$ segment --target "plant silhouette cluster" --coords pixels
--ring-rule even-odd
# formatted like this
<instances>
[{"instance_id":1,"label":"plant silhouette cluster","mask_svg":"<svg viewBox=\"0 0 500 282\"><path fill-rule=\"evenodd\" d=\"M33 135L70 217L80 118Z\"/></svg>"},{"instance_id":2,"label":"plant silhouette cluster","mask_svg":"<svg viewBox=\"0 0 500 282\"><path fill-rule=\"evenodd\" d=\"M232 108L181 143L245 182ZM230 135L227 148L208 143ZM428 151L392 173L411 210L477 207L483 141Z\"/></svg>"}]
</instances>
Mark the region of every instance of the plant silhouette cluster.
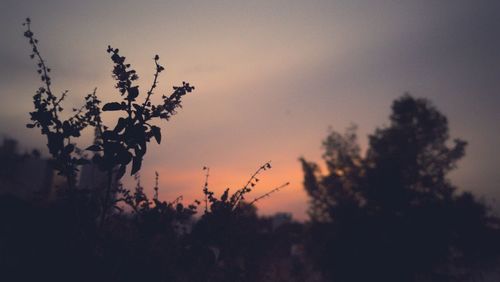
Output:
<instances>
[{"instance_id":1,"label":"plant silhouette cluster","mask_svg":"<svg viewBox=\"0 0 500 282\"><path fill-rule=\"evenodd\" d=\"M229 195L230 188L227 188L219 198L215 197L213 192L208 189L208 180L210 168L204 166L203 170L206 170L206 177L203 192L205 196L205 213L212 212L225 212L230 213L240 207L244 202L246 194L250 193L260 180L257 176L264 171L271 169L271 162L266 162L255 171L244 186L236 191L231 195ZM288 181L287 183L275 188L263 195L256 198L248 204L251 205L263 198L267 197L285 187L289 185Z\"/></svg>"},{"instance_id":2,"label":"plant silhouette cluster","mask_svg":"<svg viewBox=\"0 0 500 282\"><path fill-rule=\"evenodd\" d=\"M149 142L153 139L160 145L162 137L160 128L153 121L169 120L181 106L182 98L195 89L185 81L169 95L163 95L160 104L153 104L151 98L157 89L159 75L165 68L159 64L159 56L154 57L155 70L153 84L141 98L137 83L138 76L118 50L109 46L107 50L113 63L112 73L120 98L102 105L95 90L85 97L84 105L65 120L62 103L69 92L54 95L49 69L39 51L38 42L31 29L31 21L26 18L24 34L32 48L31 58L37 61L38 71L43 85L35 92L29 128L38 128L46 138L54 169L67 178L67 187L55 201L36 200L0 194L0 281L7 281L247 281L348 281L469 281L489 267L494 267L500 256L500 220L489 212L486 205L467 192L460 193L447 177L465 153L466 142L458 139L450 145L447 119L429 101L406 95L394 101L389 126L377 129L369 138L369 145L364 155L357 141L356 127L351 127L343 134L332 131L323 143L327 173L321 173L319 165L302 159L304 186L309 197L309 222L295 223L289 215L258 217L255 203L290 185L286 183L252 199L250 195L262 182L264 172L272 168L270 161L261 165L241 187L231 191L228 187L219 196L209 186L210 168L204 166L205 178L200 201L185 205L181 196L172 201L160 200L159 174L157 172L152 197L141 184L140 173ZM106 176L107 186L86 190L76 186L78 170L85 165L96 167ZM9 151L10 141L0 148L0 165L11 170L0 171L0 184L15 169L8 162L20 167L25 157ZM86 128L93 128L97 135L94 143L81 151L74 142ZM107 126L101 117L106 110L120 115L115 125ZM131 189L119 182L128 168L137 184ZM92 151L92 158L84 157L83 151ZM28 158L41 158L38 152Z\"/></svg>"},{"instance_id":3,"label":"plant silhouette cluster","mask_svg":"<svg viewBox=\"0 0 500 282\"><path fill-rule=\"evenodd\" d=\"M82 115L82 110L77 111L75 115L65 120L60 119L60 115L63 110L61 103L67 95L68 91L64 91L59 98L53 92L51 88L52 82L50 75L51 69L46 64L39 51L38 45L38 41L31 30L31 22L28 17L24 24L27 28L24 34L32 48L32 52L29 58L37 60L37 71L44 85L39 88L33 97L33 101L35 110L29 114L33 123L27 124L27 128L40 128L42 134L47 136L47 146L55 161L54 166L60 173L68 177L68 186L71 187L78 166L87 163L85 159L72 156L76 148L71 141L72 137L76 138L80 136L83 129L88 126L91 121L95 120L94 113L98 116L99 112L95 110L99 103L94 93L86 97L86 113Z\"/></svg>"},{"instance_id":4,"label":"plant silhouette cluster","mask_svg":"<svg viewBox=\"0 0 500 282\"><path fill-rule=\"evenodd\" d=\"M124 203L126 208L131 208L131 214L136 217L141 222L145 222L152 227L159 227L172 226L178 224L184 223L190 220L192 216L196 214L198 205L201 203L197 199L194 203L187 206L184 206L182 202L182 196L180 196L172 202L162 201L159 199L158 194L159 186L158 188L159 175L156 171L155 187L154 188L155 193L152 199L145 193L144 188L141 184L140 180L140 176L136 173L136 185L133 191L126 189L121 186L116 190L117 196L113 205L120 213L124 213L124 208L120 207L120 203Z\"/></svg>"},{"instance_id":5,"label":"plant silhouette cluster","mask_svg":"<svg viewBox=\"0 0 500 282\"><path fill-rule=\"evenodd\" d=\"M310 198L311 236L310 252L327 277L336 281L467 281L478 274L473 272L495 262L498 257L500 237L498 220L489 213L487 207L468 192L459 193L447 177L465 153L466 142L456 138L450 146L447 119L429 101L406 95L393 102L390 126L378 129L369 138L369 146L364 157L357 142L356 127L351 127L343 134L332 131L323 144L325 151L323 158L326 164L327 174L321 174L318 165L301 159L304 172L304 184Z\"/></svg>"},{"instance_id":6,"label":"plant silhouette cluster","mask_svg":"<svg viewBox=\"0 0 500 282\"><path fill-rule=\"evenodd\" d=\"M37 59L38 72L44 85L38 89L33 98L35 110L30 113L33 123L27 124L29 128L40 128L42 134L47 136L49 150L55 161L54 168L61 174L67 176L69 189L73 186L78 166L88 164L89 160L83 158L72 139L80 136L83 129L89 126L93 127L98 134L94 144L88 146L86 150L95 152L91 161L108 174L108 182L103 200L101 221L103 222L110 206L111 190L113 181L118 181L125 173L127 165L132 164L130 172L132 176L140 170L144 156L147 150L147 144L153 137L159 145L161 141L161 128L150 123L156 119L162 119L168 121L181 105L181 99L188 93L193 91L194 87L184 81L180 87L174 86L172 95L162 95L162 103L155 105L151 103L151 97L158 85L158 76L165 68L159 64L159 55L154 56L155 69L154 80L142 103L137 102L140 94L139 86L133 84L138 78L137 73L125 62L126 58L120 55L119 50L108 46L107 51L110 55L114 65L112 73L114 78L117 82L115 87L119 90L122 100L118 102L109 102L100 107L101 102L96 95L96 89L90 94L85 97L85 105L79 109L74 109L75 114L67 120L62 120L60 115L63 110L61 103L67 95L68 91L64 91L59 99L51 90L52 82L49 74L51 70L47 66L39 51L38 42L31 29L31 21L28 17L24 24L27 29L24 34L32 48L31 59ZM101 116L102 111L115 111L123 113L116 124L110 127L103 124Z\"/></svg>"},{"instance_id":7,"label":"plant silhouette cluster","mask_svg":"<svg viewBox=\"0 0 500 282\"><path fill-rule=\"evenodd\" d=\"M29 203L14 203L12 209L19 208L24 212L42 211L36 219L30 217L29 213L20 215L18 219L28 222L28 226L34 227L33 219L50 227L44 236L49 238L54 231L65 235L62 239L58 234L55 241L49 240L48 244L54 253L52 262L60 265L62 275L55 275L52 279L58 280L65 275L78 276L76 280L119 281L135 281L139 280L166 281L253 281L259 274L257 261L264 258L274 248L270 244L260 248L255 247L262 238L271 236L265 231L271 229L271 220L259 220L253 204L288 185L287 183L247 203L246 198L256 185L262 172L271 169L270 161L259 167L242 188L230 195L227 188L219 198L208 187L209 168L203 168L207 171L203 192L205 199L205 211L197 221L194 217L201 202L197 201L185 207L180 196L172 202L162 201L158 198L159 188L157 172L153 198L148 196L141 184L139 173L149 143L153 137L159 145L162 137L160 128L151 123L155 120L169 120L181 106L182 97L193 91L194 87L184 81L180 87L174 87L171 95L163 95L161 104L152 104L151 97L157 88L159 75L165 68L159 64L159 55L154 56L155 69L154 80L143 100L139 102L140 91L136 83L139 77L118 50L109 46L107 50L114 65L112 73L121 100L102 105L96 94L96 89L85 97L85 104L79 109L74 109L74 116L62 121L62 102L69 92L64 91L59 99L53 92L50 71L40 53L37 40L32 32L30 18L23 24L28 28L25 32L33 51L30 57L38 60L38 71L44 84L34 96L34 108L28 128L40 128L42 134L47 136L49 150L54 160L54 168L68 179L68 188L74 188L76 176L80 166L93 164L106 174L108 179L104 195L98 191L88 191L91 197L83 196L69 189L71 201L60 200L45 206ZM94 153L90 160L84 158L74 142L86 127L92 127L96 133L95 143L84 149ZM118 182L131 163L130 174L135 175L137 184L134 189L128 189ZM121 114L114 126L106 126L100 115L107 110ZM70 267L62 257L78 257ZM7 235L17 248L21 243ZM30 246L39 251L38 243ZM14 262L10 267L15 270L18 265ZM12 249L8 249L8 254L13 257ZM57 214L62 216L52 217L48 214Z\"/></svg>"},{"instance_id":8,"label":"plant silhouette cluster","mask_svg":"<svg viewBox=\"0 0 500 282\"><path fill-rule=\"evenodd\" d=\"M210 206L199 218L195 217L201 202L197 201L189 205L183 205L181 196L170 202L159 200L159 177L157 173L152 199L148 196L140 181L140 177L136 173L136 186L132 190L119 185L112 202L113 212L109 214L106 225L102 226L96 219L96 206L86 198L79 198L72 202L58 201L48 204L37 201L26 201L6 196L0 196L1 242L5 242L0 255L0 269L4 270L0 276L8 278L17 275L18 280L47 279L54 281L67 281L68 277L73 281L136 281L140 279L159 281L260 281L270 275L270 265L259 263L271 259L288 261L288 250L302 231L301 226L294 223L286 224L280 229L274 229L272 219L257 217L255 206L241 200L233 209L227 189L218 199L206 184L205 189L210 195ZM27 265L31 268L29 273L20 270ZM244 195L250 192L242 188L235 191L245 191ZM54 264L57 270L53 271Z\"/></svg>"},{"instance_id":9,"label":"plant silhouette cluster","mask_svg":"<svg viewBox=\"0 0 500 282\"><path fill-rule=\"evenodd\" d=\"M102 151L103 155L95 160L104 170L110 170L118 164L119 168L118 178L124 174L127 165L132 162L131 174L133 175L140 170L143 158L146 152L148 142L154 137L154 138L159 145L161 141L161 131L159 127L151 124L152 119L161 119L168 120L175 113L177 108L181 107L181 100L184 95L191 92L195 88L184 82L181 87L174 87L174 92L168 96L162 95L163 103L156 105L152 105L150 98L157 86L159 74L165 69L158 63L159 57L157 54L154 58L156 69L153 83L142 104L135 102L139 95L139 87L132 84L138 78L136 71L130 68L130 64L125 64L125 57L119 55L119 49L114 49L109 46L107 51L111 54L111 58L114 64L113 72L113 76L117 81L116 87L124 99L120 102L113 102L105 104L102 109L104 111L121 111L124 116L119 118L117 123L113 129L107 129L97 128L101 131L102 142L91 146L87 149L95 151Z\"/></svg>"}]
</instances>

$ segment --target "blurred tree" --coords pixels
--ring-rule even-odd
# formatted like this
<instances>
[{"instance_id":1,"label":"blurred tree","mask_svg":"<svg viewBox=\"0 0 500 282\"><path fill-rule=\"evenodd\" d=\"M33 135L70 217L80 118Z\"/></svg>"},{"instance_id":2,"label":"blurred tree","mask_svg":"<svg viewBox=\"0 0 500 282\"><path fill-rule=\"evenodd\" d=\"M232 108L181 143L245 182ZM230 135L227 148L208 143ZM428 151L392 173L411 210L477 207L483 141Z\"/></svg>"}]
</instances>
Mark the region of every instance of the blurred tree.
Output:
<instances>
[{"instance_id":1,"label":"blurred tree","mask_svg":"<svg viewBox=\"0 0 500 282\"><path fill-rule=\"evenodd\" d=\"M343 136L333 130L323 143L327 175L322 175L317 165L301 159L304 172L304 186L310 198L310 212L311 222L309 251L326 276L337 281L455 281L470 275L489 258L485 251L492 255L498 254L498 225L494 224L494 218L490 217L486 206L477 201L471 193L458 194L447 176L465 152L466 142L456 138L450 146L447 119L427 100L405 95L393 102L390 126L378 129L369 138L369 146L365 156L361 157L355 127L350 127Z\"/></svg>"}]
</instances>

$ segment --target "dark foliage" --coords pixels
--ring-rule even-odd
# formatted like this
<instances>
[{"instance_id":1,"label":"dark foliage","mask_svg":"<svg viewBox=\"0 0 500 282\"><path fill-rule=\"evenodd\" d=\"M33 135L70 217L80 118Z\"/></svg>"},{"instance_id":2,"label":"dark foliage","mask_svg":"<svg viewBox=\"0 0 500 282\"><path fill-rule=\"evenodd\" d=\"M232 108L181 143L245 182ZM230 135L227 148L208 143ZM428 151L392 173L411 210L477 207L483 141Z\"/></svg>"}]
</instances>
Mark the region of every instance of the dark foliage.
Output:
<instances>
[{"instance_id":1,"label":"dark foliage","mask_svg":"<svg viewBox=\"0 0 500 282\"><path fill-rule=\"evenodd\" d=\"M209 168L205 167L206 179L203 190L205 197L205 211L194 227L190 237L196 246L202 246L212 253L212 258L207 264L206 260L197 269L213 268L206 273L211 281L259 281L258 277L263 273L261 261L274 249L270 242L271 238L268 230L262 227L262 221L257 216L257 210L253 204L265 196L258 197L250 202L244 202L245 198L254 188L260 180L260 174L271 168L271 163L267 162L256 170L243 187L231 194L228 187L218 199L208 188ZM267 195L288 185L287 183L270 191Z\"/></svg>"},{"instance_id":2,"label":"dark foliage","mask_svg":"<svg viewBox=\"0 0 500 282\"><path fill-rule=\"evenodd\" d=\"M284 261L286 269L291 269L293 263L288 258L291 245L301 242L302 228L300 224L285 223L276 228L272 219L258 218L255 206L241 201L235 206L230 204L230 197L227 191L218 199L205 184L205 190L210 196L210 205L200 219L194 217L201 202L197 201L190 205L184 206L181 196L172 202L160 201L158 195L159 191L157 175L153 198L148 198L137 175L137 186L131 190L119 186L113 205L115 212L110 214L106 225L102 226L95 218L99 208L86 194L75 194L73 201L58 200L53 202L24 200L10 196L0 196L0 263L1 277L13 281L121 281L276 281L272 262ZM303 276L303 270L297 269L295 273ZM245 190L241 187L235 195ZM285 281L303 281L288 279Z\"/></svg>"},{"instance_id":3,"label":"dark foliage","mask_svg":"<svg viewBox=\"0 0 500 282\"><path fill-rule=\"evenodd\" d=\"M263 172L271 168L270 162L259 167L243 187L232 191L228 188L218 197L209 187L209 168L205 167L206 176L203 188L203 200L185 206L181 196L170 202L159 200L158 173L152 197L148 196L141 185L139 173L151 138L159 144L162 138L161 130L153 121L170 119L181 106L181 99L195 88L184 82L169 95L163 95L161 104L153 105L150 99L157 87L159 74L164 70L156 54L154 80L143 100L139 102L138 76L118 50L109 46L107 50L113 63L113 74L120 99L102 105L95 91L85 97L84 105L65 120L62 104L67 92L58 97L53 93L50 71L39 51L38 42L31 30L31 21L27 18L25 35L32 49L31 59L36 59L42 85L33 97L34 107L28 128L39 128L46 137L53 168L67 178L67 188L53 201L0 194L0 281L322 281L313 268L321 269L325 281L465 281L497 261L500 250L500 219L491 216L486 206L469 193L459 193L446 177L464 155L466 142L457 139L450 146L447 119L427 101L406 95L393 103L390 126L376 130L370 137L369 147L364 157L357 143L356 127L350 127L344 135L332 131L324 142L327 175L321 175L318 165L301 159L305 176L304 185L310 197L310 224L301 224L278 217L258 217L255 203L287 186L288 182L249 201L248 196L259 182ZM93 164L108 176L105 189L78 189L75 185L79 167ZM10 140L0 151L0 180L9 178L14 168L23 158L9 152ZM97 132L94 144L85 148L94 154L89 161L73 143L88 126ZM128 165L138 184L129 190L118 182ZM101 117L103 110L121 113L115 125L107 127ZM302 252L305 243L309 257ZM40 153L34 153L32 158L40 158Z\"/></svg>"},{"instance_id":4,"label":"dark foliage","mask_svg":"<svg viewBox=\"0 0 500 282\"><path fill-rule=\"evenodd\" d=\"M456 139L449 145L447 118L426 100L405 95L393 103L390 126L377 130L369 139L369 147L364 158L358 145L355 127L349 128L344 135L333 131L323 143L327 174L321 176L317 165L301 160L305 175L304 185L311 199L310 214L312 222L310 252L326 275L335 281L461 281L475 275L475 271L484 269L498 257L500 239L498 220L490 215L486 206L469 193L459 193L446 176L456 166L456 162L464 156L466 142Z\"/></svg>"},{"instance_id":5,"label":"dark foliage","mask_svg":"<svg viewBox=\"0 0 500 282\"><path fill-rule=\"evenodd\" d=\"M30 18L23 23L27 28L25 34L32 48L31 59L37 59L38 72L43 83L34 96L34 111L30 113L32 122L27 127L41 129L41 133L47 137L49 151L53 159L54 169L67 178L69 188L61 191L55 201L21 199L4 196L0 197L0 230L1 238L0 266L3 278L27 281L249 281L262 280L266 271L260 263L276 251L275 244L288 249L297 238L276 244L276 240L282 240L274 235L272 221L258 218L253 204L288 185L287 183L247 203L245 199L259 181L258 174L271 168L270 162L262 165L251 177L244 186L230 195L228 188L218 199L208 187L209 168L206 168L206 180L203 190L205 201L204 214L198 219L194 218L201 201L185 206L181 196L172 202L159 201L158 173L152 200L148 197L140 183L139 171L149 143L152 138L159 144L162 138L161 129L151 122L160 119L168 121L181 105L181 99L195 88L184 82L181 87L174 87L172 95L162 95L162 103L155 105L150 100L157 86L159 74L165 69L158 63L159 55L154 56L155 69L154 80L143 101L138 103L140 92L136 83L138 76L118 50L109 46L107 50L114 65L112 73L121 97L118 101L106 103L102 107L95 90L85 98L85 106L74 110L75 114L67 120L61 119L63 101L67 91L58 98L51 89L50 70L39 52L38 41L32 32ZM92 164L108 175L104 194L101 188L76 189L75 182L79 167ZM73 141L88 127L92 127L96 133L95 143L85 149L94 153L91 160L85 159ZM129 163L137 181L135 189L131 190L122 186L118 181L124 174ZM122 113L114 126L105 126L101 116L102 111L113 111ZM285 239L302 230L294 227L288 231L280 231ZM279 257L286 257L287 253L280 252Z\"/></svg>"},{"instance_id":6,"label":"dark foliage","mask_svg":"<svg viewBox=\"0 0 500 282\"><path fill-rule=\"evenodd\" d=\"M140 93L139 87L133 84L138 78L137 74L119 53L119 50L108 46L107 50L114 64L113 71L113 78L117 81L116 87L122 97L121 101L107 103L100 109L100 101L96 95L96 89L90 94L85 97L85 105L78 109L73 109L76 113L71 118L61 121L60 114L63 110L61 103L69 91L64 91L59 99L51 90L52 81L49 75L50 71L40 53L37 40L31 29L31 21L28 17L24 24L27 28L24 34L32 48L30 58L38 60L38 71L44 84L33 97L35 110L30 113L33 123L26 126L30 128L40 128L42 134L47 136L49 150L54 160L54 168L67 177L70 191L74 184L79 165L89 164L89 160L81 157L80 151L71 140L80 136L82 130L89 126L94 127L98 134L94 144L85 149L94 152L92 162L98 165L101 170L106 172L108 176L108 184L102 200L101 221L103 225L111 205L111 187L113 181L118 181L125 173L127 165L132 163L131 176L140 170L144 156L147 150L147 144L153 137L159 145L161 141L161 128L150 123L155 119L169 120L171 116L175 114L177 108L181 107L181 98L195 88L184 81L180 87L174 86L172 94L162 96L163 103L154 106L150 99L157 87L159 74L165 69L158 63L159 55L154 56L155 69L154 80L142 103L137 102ZM119 111L123 113L114 126L109 127L103 124L101 117L101 111Z\"/></svg>"}]
</instances>

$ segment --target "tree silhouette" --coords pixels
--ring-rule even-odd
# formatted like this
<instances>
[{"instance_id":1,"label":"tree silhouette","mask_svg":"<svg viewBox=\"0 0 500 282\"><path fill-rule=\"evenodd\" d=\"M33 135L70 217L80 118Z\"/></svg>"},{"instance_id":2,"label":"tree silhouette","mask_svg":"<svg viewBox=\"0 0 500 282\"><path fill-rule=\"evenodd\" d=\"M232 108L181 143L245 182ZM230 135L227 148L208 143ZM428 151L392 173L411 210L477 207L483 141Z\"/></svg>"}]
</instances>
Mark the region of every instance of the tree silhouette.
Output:
<instances>
[{"instance_id":1,"label":"tree silhouette","mask_svg":"<svg viewBox=\"0 0 500 282\"><path fill-rule=\"evenodd\" d=\"M493 240L494 236L498 236L498 227L488 213L485 205L479 202L469 193L458 193L447 177L448 173L455 168L458 160L464 156L466 142L456 138L450 146L447 119L427 99L416 99L409 95L405 95L393 102L389 126L377 129L369 138L369 147L364 158L360 154L355 127L351 127L343 135L332 131L323 144L327 175L322 176L317 165L301 159L305 176L304 184L310 198L311 233L310 252L326 276L337 281L451 281L471 275L478 266L484 266L485 260L498 251L498 240Z\"/></svg>"}]
</instances>

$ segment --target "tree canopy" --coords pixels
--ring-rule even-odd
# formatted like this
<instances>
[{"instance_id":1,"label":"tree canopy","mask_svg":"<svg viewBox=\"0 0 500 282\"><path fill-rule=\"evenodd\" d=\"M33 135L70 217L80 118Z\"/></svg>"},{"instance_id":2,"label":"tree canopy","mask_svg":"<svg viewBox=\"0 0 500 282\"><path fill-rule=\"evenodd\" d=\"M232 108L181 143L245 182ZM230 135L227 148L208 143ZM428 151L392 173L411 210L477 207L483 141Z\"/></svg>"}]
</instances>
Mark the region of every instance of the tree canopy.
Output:
<instances>
[{"instance_id":1,"label":"tree canopy","mask_svg":"<svg viewBox=\"0 0 500 282\"><path fill-rule=\"evenodd\" d=\"M363 156L357 141L356 126L351 126L343 135L333 130L323 142L324 154L327 172L322 174L317 164L301 159L304 172L304 186L310 198L311 240L310 250L323 272L336 281L411 281L432 280L447 281L473 274L478 265L483 266L489 255L498 251L498 226L493 217L489 215L487 207L468 192L459 193L447 176L456 167L458 162L465 154L466 142L460 139L450 140L447 118L426 99L415 98L407 94L393 102L389 126L378 128L369 138L369 146Z\"/></svg>"}]
</instances>

